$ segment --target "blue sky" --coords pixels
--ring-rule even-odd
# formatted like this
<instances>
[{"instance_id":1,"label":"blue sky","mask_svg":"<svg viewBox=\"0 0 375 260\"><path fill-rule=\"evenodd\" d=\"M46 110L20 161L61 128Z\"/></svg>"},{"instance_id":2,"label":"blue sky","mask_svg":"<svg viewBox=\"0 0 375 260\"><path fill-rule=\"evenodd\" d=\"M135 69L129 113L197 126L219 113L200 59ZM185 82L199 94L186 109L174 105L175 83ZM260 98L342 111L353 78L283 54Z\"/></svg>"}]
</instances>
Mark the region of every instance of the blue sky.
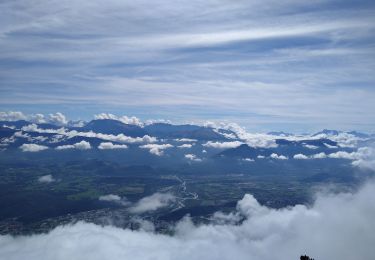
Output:
<instances>
[{"instance_id":1,"label":"blue sky","mask_svg":"<svg viewBox=\"0 0 375 260\"><path fill-rule=\"evenodd\" d=\"M105 112L121 115L136 116L142 119L168 119L176 122L197 121L230 121L238 123L252 130L314 131L322 128L351 129L374 132L375 126L375 14L375 3L371 1L307 1L291 0L281 1L267 0L261 1L191 0L167 1L159 0L151 1L101 0L79 1L6 0L0 2L0 111L22 111L26 113L47 113L62 112L74 119L89 119L94 114Z\"/></svg>"}]
</instances>

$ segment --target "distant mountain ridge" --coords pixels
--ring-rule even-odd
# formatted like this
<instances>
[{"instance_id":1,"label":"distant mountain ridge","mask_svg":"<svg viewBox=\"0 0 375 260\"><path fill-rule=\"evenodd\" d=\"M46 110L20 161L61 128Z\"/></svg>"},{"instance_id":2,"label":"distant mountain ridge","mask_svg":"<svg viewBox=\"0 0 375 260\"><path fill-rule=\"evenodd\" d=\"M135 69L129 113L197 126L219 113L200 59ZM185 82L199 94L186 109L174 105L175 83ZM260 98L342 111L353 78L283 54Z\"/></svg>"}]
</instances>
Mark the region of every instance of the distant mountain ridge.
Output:
<instances>
[{"instance_id":1,"label":"distant mountain ridge","mask_svg":"<svg viewBox=\"0 0 375 260\"><path fill-rule=\"evenodd\" d=\"M233 131L224 129L218 129L214 132L214 128L190 124L185 124L177 125L169 123L154 123L142 126L131 124L127 124L115 119L95 119L88 122L79 121L83 126L77 126L70 121L64 127L67 129L81 131L92 131L97 133L110 134L122 134L133 137L138 137L146 135L144 134L153 135L158 135L170 138L187 138L187 136L196 136L196 139L214 139L221 140L226 138L220 133L231 134L237 136ZM8 121L0 121L0 126L7 126L14 127L19 130L23 127L31 124L35 124L42 129L58 129L62 127L61 125L56 125L52 123L37 123L24 120ZM344 131L329 129L324 129L321 131L311 134L311 136L325 135L332 136L336 136L343 133L350 134L356 137L365 138L375 136L375 134L370 134L357 131ZM266 133L269 135L284 137L294 136L296 134L282 131L272 131Z\"/></svg>"},{"instance_id":2,"label":"distant mountain ridge","mask_svg":"<svg viewBox=\"0 0 375 260\"><path fill-rule=\"evenodd\" d=\"M31 128L22 132L33 138L41 137L36 143L43 144L43 137L50 138L54 135L53 131L49 133L42 131L49 130L57 130L63 127L68 131L74 131L85 133L90 132L100 134L112 135L116 136L122 134L125 136L133 138L141 138L147 135L153 137L160 139L187 139L203 141L230 141L225 135L226 134L236 135L231 131L227 130L223 130L224 135L210 127L206 127L202 126L185 124L186 125L175 125L164 123L158 123L142 126L124 123L120 121L111 119L95 119L85 124L81 127L65 125L66 126L55 125L51 123L34 123L23 120L15 121L0 121L0 138L10 138L14 133L19 132L25 127L33 124L37 126L36 128ZM82 137L70 138L64 138L57 142L45 144L49 146L65 145L72 144L76 141L85 141L94 142L95 145L99 143L101 139L87 136L80 136ZM21 140L17 141L19 142L9 144L8 147L13 147L20 144ZM23 141L25 142L29 139L25 137ZM37 129L44 130L39 132ZM111 142L116 143L116 141Z\"/></svg>"},{"instance_id":3,"label":"distant mountain ridge","mask_svg":"<svg viewBox=\"0 0 375 260\"><path fill-rule=\"evenodd\" d=\"M175 125L164 123L154 123L156 124L146 125L143 129L152 136L157 136L163 138L188 138L200 140L223 140L227 139L222 135L216 132L211 128L201 126L193 125Z\"/></svg>"},{"instance_id":4,"label":"distant mountain ridge","mask_svg":"<svg viewBox=\"0 0 375 260\"><path fill-rule=\"evenodd\" d=\"M147 134L147 132L141 127L136 125L126 124L121 122L117 120L107 119L96 119L98 120L93 120L88 123L82 127L77 129L81 129L81 131L92 131L97 133L108 134L118 135L119 134L123 134L127 136L134 137L141 137Z\"/></svg>"},{"instance_id":5,"label":"distant mountain ridge","mask_svg":"<svg viewBox=\"0 0 375 260\"><path fill-rule=\"evenodd\" d=\"M313 136L317 136L322 134L327 135L336 136L343 133L351 134L352 135L361 138L367 138L371 136L370 134L360 132L356 131L350 131L348 132L335 130L327 129L323 129L323 130L312 135Z\"/></svg>"},{"instance_id":6,"label":"distant mountain ridge","mask_svg":"<svg viewBox=\"0 0 375 260\"><path fill-rule=\"evenodd\" d=\"M359 138L363 138L362 145L368 145L367 142L371 143L371 135L366 134L355 131L347 132L326 129L311 135L302 136L284 132L269 132L268 138L273 138L273 141L277 148L264 144L264 148L254 143L250 138L258 138L249 136L249 140L239 138L236 132L230 130L190 124L175 125L168 123L156 123L145 125L141 125L127 124L118 120L112 119L96 119L79 126L73 126L68 124L64 126L67 132L75 130L74 136L58 136L58 131L39 131L36 129L48 130L46 129L55 130L59 129L63 126L50 123L34 123L23 120L13 121L0 121L0 137L3 143L2 147L14 148L18 147L24 143L34 143L51 147L56 147L60 145L72 145L78 142L85 141L91 143L95 148L102 142L111 142L114 144L126 143L131 146L134 141L137 144L148 142L164 143L172 143L176 147L180 146L179 141L195 141L199 145L200 149L185 144L185 149L189 147L197 152L212 147L217 150L218 156L233 157L251 158L256 155L261 155L268 156L273 153L284 154L288 156L299 153L309 155L320 152L328 152L327 149L336 149L340 147L335 138L337 136L344 133ZM31 124L37 125L37 129L31 127L29 130L21 131L22 128ZM245 144L232 148L235 142L241 142ZM100 134L111 135L112 136L102 137L94 134ZM126 138L140 138L137 140L131 140ZM125 136L122 137L113 137L121 134ZM210 141L212 144L205 144ZM150 136L143 139L141 139L146 136ZM253 146L249 145L253 142Z\"/></svg>"},{"instance_id":7,"label":"distant mountain ridge","mask_svg":"<svg viewBox=\"0 0 375 260\"><path fill-rule=\"evenodd\" d=\"M250 147L250 146L246 144L243 144L235 148L230 148L222 152L217 155L218 157L222 157L222 156L231 158L255 158L259 155L264 156L268 156L274 152L271 149L259 148Z\"/></svg>"}]
</instances>

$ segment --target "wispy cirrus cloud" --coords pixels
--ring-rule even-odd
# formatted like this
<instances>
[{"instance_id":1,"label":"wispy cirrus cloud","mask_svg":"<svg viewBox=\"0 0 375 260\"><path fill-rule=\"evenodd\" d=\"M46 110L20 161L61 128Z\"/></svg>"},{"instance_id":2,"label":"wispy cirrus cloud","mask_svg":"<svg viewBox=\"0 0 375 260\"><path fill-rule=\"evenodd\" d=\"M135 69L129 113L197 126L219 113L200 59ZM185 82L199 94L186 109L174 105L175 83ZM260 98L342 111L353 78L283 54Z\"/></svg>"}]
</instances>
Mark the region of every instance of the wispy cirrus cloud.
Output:
<instances>
[{"instance_id":1,"label":"wispy cirrus cloud","mask_svg":"<svg viewBox=\"0 0 375 260\"><path fill-rule=\"evenodd\" d=\"M366 129L373 129L373 114L362 112L375 110L372 101L375 96L373 86L374 80L374 21L372 14L375 7L370 1L357 1L355 5L347 2L327 1L302 2L298 1L223 1L181 1L177 4L162 0L151 3L144 1L108 1L105 5L100 1L92 1L78 4L74 1L42 1L38 4L22 1L4 1L0 4L4 14L0 19L0 40L2 47L0 53L1 103L3 108L14 109L20 107L50 113L50 106L58 106L61 111L70 115L79 113L81 117L101 112L103 107L114 113L126 110L141 118L147 116L177 120L209 118L214 119L227 119L255 128L290 128L294 130L305 130L315 126ZM85 110L77 111L74 107L86 104Z\"/></svg>"}]
</instances>

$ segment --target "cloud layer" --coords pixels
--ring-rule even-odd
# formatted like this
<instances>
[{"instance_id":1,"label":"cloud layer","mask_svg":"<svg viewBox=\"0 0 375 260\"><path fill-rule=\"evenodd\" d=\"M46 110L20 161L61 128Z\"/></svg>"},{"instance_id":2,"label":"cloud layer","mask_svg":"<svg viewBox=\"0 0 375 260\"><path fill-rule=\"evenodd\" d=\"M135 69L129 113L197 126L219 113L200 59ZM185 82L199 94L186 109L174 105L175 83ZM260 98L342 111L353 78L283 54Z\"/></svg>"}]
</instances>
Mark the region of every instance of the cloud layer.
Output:
<instances>
[{"instance_id":1,"label":"cloud layer","mask_svg":"<svg viewBox=\"0 0 375 260\"><path fill-rule=\"evenodd\" d=\"M46 234L13 237L5 236L0 236L0 258L12 260L25 259L88 259L158 259L163 260L174 259L189 260L208 259L238 260L247 259L259 260L284 259L298 259L301 254L307 254L317 259L340 259L344 260L361 259L372 259L375 252L373 245L375 238L375 206L372 199L375 192L375 184L371 182L355 193L327 194L319 194L314 204L310 208L302 205L276 210L260 205L252 195L247 194L238 202L236 211L229 214L220 213L215 214L211 224L203 224L196 227L187 217L174 227L174 235L164 235L151 232L125 230L109 226L98 226L93 224L79 223L73 225L61 226ZM243 217L244 221L238 222Z\"/></svg>"},{"instance_id":2,"label":"cloud layer","mask_svg":"<svg viewBox=\"0 0 375 260\"><path fill-rule=\"evenodd\" d=\"M75 130L68 131L68 130L64 128L56 129L43 129L39 128L36 124L31 124L26 126L22 127L23 132L24 131L42 133L52 133L64 136L68 138L72 138L78 136L83 137L94 138L98 138L104 140L115 142L126 143L151 143L156 141L157 139L153 137L146 135L142 137L132 137L121 134L116 135L110 134L95 133L91 131L89 132L82 132Z\"/></svg>"}]
</instances>

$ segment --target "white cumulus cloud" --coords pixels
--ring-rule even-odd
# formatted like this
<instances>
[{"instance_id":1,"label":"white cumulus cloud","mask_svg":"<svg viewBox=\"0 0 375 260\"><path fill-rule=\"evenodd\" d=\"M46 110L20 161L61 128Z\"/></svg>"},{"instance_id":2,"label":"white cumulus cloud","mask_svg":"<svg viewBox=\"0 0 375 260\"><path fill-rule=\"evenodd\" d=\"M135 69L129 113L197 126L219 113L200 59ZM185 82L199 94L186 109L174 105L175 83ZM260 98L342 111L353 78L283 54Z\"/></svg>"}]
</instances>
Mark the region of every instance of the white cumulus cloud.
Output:
<instances>
[{"instance_id":1,"label":"white cumulus cloud","mask_svg":"<svg viewBox=\"0 0 375 260\"><path fill-rule=\"evenodd\" d=\"M362 147L357 150L357 157L352 163L352 165L363 169L367 169L375 171L375 149L372 147Z\"/></svg>"},{"instance_id":2,"label":"white cumulus cloud","mask_svg":"<svg viewBox=\"0 0 375 260\"><path fill-rule=\"evenodd\" d=\"M29 117L29 121L33 122L34 123L40 124L43 123L47 123L47 120L43 114L37 113L38 114L34 114L27 116Z\"/></svg>"},{"instance_id":3,"label":"white cumulus cloud","mask_svg":"<svg viewBox=\"0 0 375 260\"><path fill-rule=\"evenodd\" d=\"M111 194L107 194L109 195L104 195L99 197L99 200L102 201L120 201L121 199L121 197L117 195Z\"/></svg>"},{"instance_id":4,"label":"white cumulus cloud","mask_svg":"<svg viewBox=\"0 0 375 260\"><path fill-rule=\"evenodd\" d=\"M191 161L195 161L199 162L203 160L199 158L194 154L185 154L184 156L185 158L191 160Z\"/></svg>"},{"instance_id":5,"label":"white cumulus cloud","mask_svg":"<svg viewBox=\"0 0 375 260\"><path fill-rule=\"evenodd\" d=\"M182 138L178 139L174 139L174 141L179 142L196 142L199 140L195 139L185 138Z\"/></svg>"},{"instance_id":6,"label":"white cumulus cloud","mask_svg":"<svg viewBox=\"0 0 375 260\"><path fill-rule=\"evenodd\" d=\"M143 198L136 203L136 204L129 208L129 211L133 213L140 214L145 212L154 211L164 207L168 206L176 200L176 198L173 194L169 193L154 193L153 195L146 197Z\"/></svg>"},{"instance_id":7,"label":"white cumulus cloud","mask_svg":"<svg viewBox=\"0 0 375 260\"><path fill-rule=\"evenodd\" d=\"M19 148L24 152L37 152L42 151L48 149L48 147L43 145L33 144L22 144Z\"/></svg>"},{"instance_id":8,"label":"white cumulus cloud","mask_svg":"<svg viewBox=\"0 0 375 260\"><path fill-rule=\"evenodd\" d=\"M119 195L113 194L106 194L108 195L103 195L98 198L100 202L101 201L112 202L123 206L127 206L131 204L130 203L125 197L121 198Z\"/></svg>"},{"instance_id":9,"label":"white cumulus cloud","mask_svg":"<svg viewBox=\"0 0 375 260\"><path fill-rule=\"evenodd\" d=\"M296 154L292 157L295 159L309 159L309 157L303 154Z\"/></svg>"},{"instance_id":10,"label":"white cumulus cloud","mask_svg":"<svg viewBox=\"0 0 375 260\"><path fill-rule=\"evenodd\" d=\"M38 181L42 183L50 183L55 181L55 180L52 175L48 174L50 175L45 175L38 178Z\"/></svg>"},{"instance_id":11,"label":"white cumulus cloud","mask_svg":"<svg viewBox=\"0 0 375 260\"><path fill-rule=\"evenodd\" d=\"M170 144L148 144L140 146L140 148L146 149L150 149L149 150L150 153L158 156L162 156L164 154L163 151L163 150L174 147Z\"/></svg>"},{"instance_id":12,"label":"white cumulus cloud","mask_svg":"<svg viewBox=\"0 0 375 260\"><path fill-rule=\"evenodd\" d=\"M108 113L101 113L94 116L95 119L110 119L119 121L125 124L143 126L143 124L139 118L132 116L133 117L121 116L119 117L115 115Z\"/></svg>"},{"instance_id":13,"label":"white cumulus cloud","mask_svg":"<svg viewBox=\"0 0 375 260\"><path fill-rule=\"evenodd\" d=\"M330 158L341 159L346 159L353 160L357 158L357 153L353 152L349 152L351 153L344 151L339 151L337 152L328 154L329 159Z\"/></svg>"},{"instance_id":14,"label":"white cumulus cloud","mask_svg":"<svg viewBox=\"0 0 375 260\"><path fill-rule=\"evenodd\" d=\"M26 117L22 112L16 111L9 111L7 112L0 112L0 121L10 121L25 120L26 118Z\"/></svg>"},{"instance_id":15,"label":"white cumulus cloud","mask_svg":"<svg viewBox=\"0 0 375 260\"><path fill-rule=\"evenodd\" d=\"M323 159L327 158L327 156L324 152L320 152L322 153L315 154L311 156L311 158L316 159Z\"/></svg>"},{"instance_id":16,"label":"white cumulus cloud","mask_svg":"<svg viewBox=\"0 0 375 260\"><path fill-rule=\"evenodd\" d=\"M208 147L222 149L235 148L239 146L244 143L238 141L222 142L218 142L208 141L207 143L203 144L203 146Z\"/></svg>"},{"instance_id":17,"label":"white cumulus cloud","mask_svg":"<svg viewBox=\"0 0 375 260\"><path fill-rule=\"evenodd\" d=\"M58 112L54 114L49 114L48 122L49 121L51 123L59 125L65 125L69 122L68 121L65 115L59 112Z\"/></svg>"},{"instance_id":18,"label":"white cumulus cloud","mask_svg":"<svg viewBox=\"0 0 375 260\"><path fill-rule=\"evenodd\" d=\"M320 147L313 145L306 144L303 146L309 149L317 149Z\"/></svg>"},{"instance_id":19,"label":"white cumulus cloud","mask_svg":"<svg viewBox=\"0 0 375 260\"><path fill-rule=\"evenodd\" d=\"M128 147L127 145L123 144L119 145L121 144L114 144L110 142L102 142L98 147L98 149L104 150L119 149L127 149Z\"/></svg>"},{"instance_id":20,"label":"white cumulus cloud","mask_svg":"<svg viewBox=\"0 0 375 260\"><path fill-rule=\"evenodd\" d=\"M270 158L275 159L282 160L286 160L289 158L283 155L279 155L275 153L272 153L270 156Z\"/></svg>"},{"instance_id":21,"label":"white cumulus cloud","mask_svg":"<svg viewBox=\"0 0 375 260\"><path fill-rule=\"evenodd\" d=\"M86 150L91 149L91 146L89 142L82 140L83 141L70 145L64 145L58 146L54 149L60 150L71 149Z\"/></svg>"},{"instance_id":22,"label":"white cumulus cloud","mask_svg":"<svg viewBox=\"0 0 375 260\"><path fill-rule=\"evenodd\" d=\"M176 147L180 148L190 148L194 145L192 144L183 144Z\"/></svg>"}]
</instances>

